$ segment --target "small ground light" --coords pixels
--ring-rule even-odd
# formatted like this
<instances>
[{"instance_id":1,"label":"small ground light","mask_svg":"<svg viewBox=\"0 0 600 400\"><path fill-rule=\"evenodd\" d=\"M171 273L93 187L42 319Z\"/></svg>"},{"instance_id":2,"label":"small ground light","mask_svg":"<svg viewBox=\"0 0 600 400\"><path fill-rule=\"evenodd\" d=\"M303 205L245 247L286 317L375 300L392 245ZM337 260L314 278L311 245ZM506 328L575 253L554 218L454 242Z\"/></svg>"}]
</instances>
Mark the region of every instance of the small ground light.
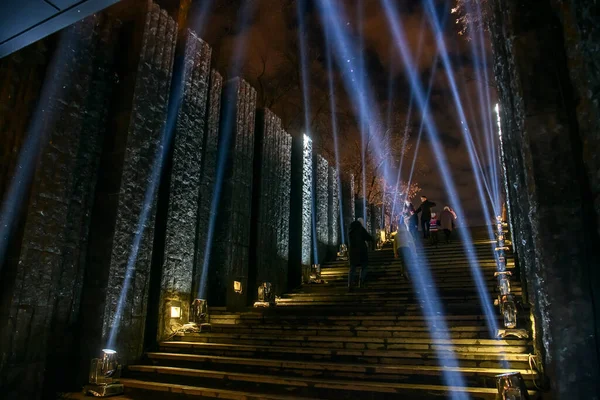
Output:
<instances>
[{"instance_id":1,"label":"small ground light","mask_svg":"<svg viewBox=\"0 0 600 400\"><path fill-rule=\"evenodd\" d=\"M117 395L124 392L124 386L118 381L121 371L121 366L118 362L117 353L114 349L102 349L102 358L95 358L90 361L89 384L84 387L84 392L95 397L107 397Z\"/></svg>"},{"instance_id":2,"label":"small ground light","mask_svg":"<svg viewBox=\"0 0 600 400\"><path fill-rule=\"evenodd\" d=\"M513 372L509 373L503 374L496 376L496 385L498 390L499 400L529 400L528 392L522 376L519 372Z\"/></svg>"},{"instance_id":3,"label":"small ground light","mask_svg":"<svg viewBox=\"0 0 600 400\"><path fill-rule=\"evenodd\" d=\"M234 281L233 286L234 284L234 289L235 293L242 294L243 290L243 289L241 281Z\"/></svg>"},{"instance_id":4,"label":"small ground light","mask_svg":"<svg viewBox=\"0 0 600 400\"><path fill-rule=\"evenodd\" d=\"M181 308L180 304L169 307L171 311L170 313L171 315L171 319L177 319L181 318Z\"/></svg>"}]
</instances>

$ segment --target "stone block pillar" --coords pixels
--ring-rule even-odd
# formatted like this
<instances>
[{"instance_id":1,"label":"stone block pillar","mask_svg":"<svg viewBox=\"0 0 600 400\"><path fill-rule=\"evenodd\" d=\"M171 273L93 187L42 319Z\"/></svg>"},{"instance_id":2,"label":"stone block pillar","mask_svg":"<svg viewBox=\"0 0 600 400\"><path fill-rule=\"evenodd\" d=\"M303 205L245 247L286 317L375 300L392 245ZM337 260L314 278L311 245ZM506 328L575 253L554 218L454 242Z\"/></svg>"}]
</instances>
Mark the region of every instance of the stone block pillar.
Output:
<instances>
[{"instance_id":1,"label":"stone block pillar","mask_svg":"<svg viewBox=\"0 0 600 400\"><path fill-rule=\"evenodd\" d=\"M597 34L594 41L589 36L597 24L597 7L589 1L574 2L495 0L490 2L490 33L494 55L494 66L500 101L501 129L513 241L519 265L526 277L530 302L535 319L536 351L542 358L553 398L599 398L600 350L598 343L600 269L597 256L599 215L594 207L594 183L600 176L591 154L597 157L598 139L598 122L597 105L589 102L598 92L590 89L598 85L598 73L587 69L584 60L590 44L597 48ZM575 17L580 24L595 21L580 33L574 23Z\"/></svg>"},{"instance_id":2,"label":"stone block pillar","mask_svg":"<svg viewBox=\"0 0 600 400\"><path fill-rule=\"evenodd\" d=\"M343 224L339 227L344 229L341 232L341 238L343 243L348 243L348 232L350 224L356 219L355 208L356 208L355 201L355 182L353 174L348 174L343 176L341 182L341 189L342 203L341 205L343 213Z\"/></svg>"},{"instance_id":3,"label":"stone block pillar","mask_svg":"<svg viewBox=\"0 0 600 400\"><path fill-rule=\"evenodd\" d=\"M189 322L189 306L191 302L196 242L199 190L201 178L201 162L206 126L205 124L211 53L210 47L192 32L188 30L184 37L183 47L177 58L179 69L174 78L172 94L178 97L170 100L173 105L169 112L178 114L172 117L176 126L166 128L171 130L172 140L172 164L168 197L168 209L166 217L166 226L159 301L158 305L159 321L158 335L159 340L169 335L183 324ZM176 319L171 318L171 306L180 307L181 317Z\"/></svg>"},{"instance_id":4,"label":"stone block pillar","mask_svg":"<svg viewBox=\"0 0 600 400\"><path fill-rule=\"evenodd\" d=\"M338 171L333 167L329 167L328 174L328 218L329 222L328 231L328 241L329 249L328 253L332 257L336 255L337 249L340 243L339 233L342 228L340 228L340 202L339 179Z\"/></svg>"},{"instance_id":5,"label":"stone block pillar","mask_svg":"<svg viewBox=\"0 0 600 400\"><path fill-rule=\"evenodd\" d=\"M308 136L304 135L302 149L301 188L301 248L301 264L304 266L311 265L311 258L313 242L313 214L313 150L312 141Z\"/></svg>"},{"instance_id":6,"label":"stone block pillar","mask_svg":"<svg viewBox=\"0 0 600 400\"><path fill-rule=\"evenodd\" d=\"M2 320L0 380L8 391L3 392L4 396L34 399L54 395L53 391L70 379L65 373L72 362L72 347L79 310L89 228L89 217L93 199L107 105L106 99L113 84L106 67L112 57L105 53L113 29L109 24L101 28L99 17L92 16L66 29L59 35L40 96L37 112L32 115L25 115L30 127L24 138L27 148L20 148L28 156L20 159L12 179L20 179L29 184L30 178L22 175L28 168L24 163L34 163L29 196L23 199L26 205L20 253L17 266L7 265L3 283ZM19 134L14 125L7 131Z\"/></svg>"},{"instance_id":7,"label":"stone block pillar","mask_svg":"<svg viewBox=\"0 0 600 400\"><path fill-rule=\"evenodd\" d=\"M108 233L112 239L108 265L109 269L105 292L105 304L100 317L102 321L102 346L113 346L119 351L124 362L131 362L142 354L146 318L149 280L154 231L157 193L161 172L164 166L166 145L165 127L176 36L176 23L155 4L149 2L139 39L141 39L140 55L133 85L133 96L130 100L130 114L115 116L122 122L119 127L127 129L118 133L124 145L114 156L122 155L122 171L117 193L111 196L114 200L114 228Z\"/></svg>"},{"instance_id":8,"label":"stone block pillar","mask_svg":"<svg viewBox=\"0 0 600 400\"><path fill-rule=\"evenodd\" d=\"M255 150L253 208L253 222L250 253L251 257L249 277L249 302L255 301L257 296L257 286L263 282L271 282L274 291L278 296L286 290L289 255L289 236L291 165L291 137L281 128L281 120L269 110L265 109L257 112L255 133L256 137Z\"/></svg>"},{"instance_id":9,"label":"stone block pillar","mask_svg":"<svg viewBox=\"0 0 600 400\"><path fill-rule=\"evenodd\" d=\"M210 262L210 251L214 229L218 203L213 201L215 190L215 182L217 174L217 166L219 131L219 124L221 105L221 96L223 83L221 75L216 71L212 69L210 76L206 122L206 130L202 150L202 162L197 221L197 230L194 277L193 282L193 293L196 298L207 299L207 293Z\"/></svg>"},{"instance_id":10,"label":"stone block pillar","mask_svg":"<svg viewBox=\"0 0 600 400\"><path fill-rule=\"evenodd\" d=\"M218 206L214 240L209 267L209 304L216 305L226 305L232 309L243 307L247 304L247 291L253 289L248 286L248 275L251 205L253 175L254 133L256 102L256 91L246 82L238 77L227 82L223 90L217 166L217 179L215 185L215 194ZM234 291L234 281L240 281L243 293L238 293Z\"/></svg>"},{"instance_id":11,"label":"stone block pillar","mask_svg":"<svg viewBox=\"0 0 600 400\"><path fill-rule=\"evenodd\" d=\"M321 264L326 260L329 241L329 211L328 184L329 168L327 160L317 153L314 157L313 183L314 191L314 218L316 238L316 249L317 254L313 254L314 263Z\"/></svg>"}]
</instances>

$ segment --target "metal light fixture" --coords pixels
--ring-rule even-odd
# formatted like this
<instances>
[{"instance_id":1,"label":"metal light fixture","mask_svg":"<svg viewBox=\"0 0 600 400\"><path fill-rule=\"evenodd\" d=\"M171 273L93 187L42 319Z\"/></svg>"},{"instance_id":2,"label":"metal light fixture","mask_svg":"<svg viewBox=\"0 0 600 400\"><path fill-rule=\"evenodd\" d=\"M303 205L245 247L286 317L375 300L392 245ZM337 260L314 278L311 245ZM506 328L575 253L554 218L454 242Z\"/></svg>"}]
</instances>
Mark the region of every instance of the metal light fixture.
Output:
<instances>
[{"instance_id":1,"label":"metal light fixture","mask_svg":"<svg viewBox=\"0 0 600 400\"><path fill-rule=\"evenodd\" d=\"M181 302L179 301L173 301L171 302L170 313L170 318L173 319L180 319L182 315L181 314Z\"/></svg>"},{"instance_id":2,"label":"metal light fixture","mask_svg":"<svg viewBox=\"0 0 600 400\"><path fill-rule=\"evenodd\" d=\"M95 397L108 397L124 393L124 386L118 382L121 371L121 366L118 362L117 351L110 349L102 349L102 358L95 358L90 361L89 384L84 387L84 392Z\"/></svg>"},{"instance_id":3,"label":"metal light fixture","mask_svg":"<svg viewBox=\"0 0 600 400\"><path fill-rule=\"evenodd\" d=\"M275 304L275 295L272 289L272 284L268 282L264 282L258 286L258 301L254 302L254 307L268 307Z\"/></svg>"},{"instance_id":4,"label":"metal light fixture","mask_svg":"<svg viewBox=\"0 0 600 400\"><path fill-rule=\"evenodd\" d=\"M207 300L203 299L195 299L192 303L190 307L190 323L195 324L200 327L200 332L207 331L211 330L211 326L209 322L209 318L208 305Z\"/></svg>"},{"instance_id":5,"label":"metal light fixture","mask_svg":"<svg viewBox=\"0 0 600 400\"><path fill-rule=\"evenodd\" d=\"M512 372L510 373L502 374L496 376L496 384L499 396L499 400L529 400L529 397L527 389L523 379L519 372Z\"/></svg>"},{"instance_id":6,"label":"metal light fixture","mask_svg":"<svg viewBox=\"0 0 600 400\"><path fill-rule=\"evenodd\" d=\"M509 250L507 244L505 228L507 224L504 223L501 216L496 216L496 244L495 251L496 255L497 271L494 275L497 279L498 289L498 297L494 303L499 308L503 318L504 329L498 330L497 337L502 338L509 336L516 336L520 338L526 338L529 336L526 330L522 329L517 329L517 312L516 301L514 297L511 293L511 288L510 277L512 276L511 272L507 270L505 251Z\"/></svg>"},{"instance_id":7,"label":"metal light fixture","mask_svg":"<svg viewBox=\"0 0 600 400\"><path fill-rule=\"evenodd\" d=\"M234 288L234 292L240 294L244 293L243 292L242 282L240 281L234 281L233 284Z\"/></svg>"},{"instance_id":8,"label":"metal light fixture","mask_svg":"<svg viewBox=\"0 0 600 400\"><path fill-rule=\"evenodd\" d=\"M337 253L337 260L340 261L347 261L348 259L348 249L346 245L347 244L342 244L339 246L339 250Z\"/></svg>"}]
</instances>

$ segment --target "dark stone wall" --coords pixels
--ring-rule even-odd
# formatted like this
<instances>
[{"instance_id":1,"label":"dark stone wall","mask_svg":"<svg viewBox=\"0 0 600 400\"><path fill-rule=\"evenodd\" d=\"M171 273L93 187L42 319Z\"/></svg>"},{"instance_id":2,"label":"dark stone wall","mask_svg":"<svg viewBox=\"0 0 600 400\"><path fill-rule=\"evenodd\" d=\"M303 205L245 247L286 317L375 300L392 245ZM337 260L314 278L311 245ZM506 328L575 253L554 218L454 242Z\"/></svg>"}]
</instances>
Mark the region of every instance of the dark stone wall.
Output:
<instances>
[{"instance_id":1,"label":"dark stone wall","mask_svg":"<svg viewBox=\"0 0 600 400\"><path fill-rule=\"evenodd\" d=\"M249 301L254 302L257 297L257 286L263 282L271 282L275 294L280 295L286 290L288 278L287 274L289 255L290 182L291 172L291 137L283 130L280 119L269 110L265 109L257 111L255 135L253 208L249 277Z\"/></svg>"},{"instance_id":2,"label":"dark stone wall","mask_svg":"<svg viewBox=\"0 0 600 400\"><path fill-rule=\"evenodd\" d=\"M584 3L591 7L591 2L572 2L493 0L491 4L491 16L489 22L494 55L494 68L499 91L502 123L502 144L505 157L508 198L515 249L527 282L529 297L536 323L535 329L537 350L543 359L553 398L598 398L600 366L598 342L598 312L599 262L594 250L598 242L597 183L597 128L598 121L594 109L594 74L587 70L597 56L588 53L595 30L589 27L590 18L583 17L586 13ZM580 47L572 37L578 33L572 21L573 14L584 39ZM588 80L580 78L588 73ZM577 63L578 58L587 62Z\"/></svg>"},{"instance_id":3,"label":"dark stone wall","mask_svg":"<svg viewBox=\"0 0 600 400\"><path fill-rule=\"evenodd\" d=\"M329 168L327 160L319 154L314 155L313 178L314 202L315 209L313 211L314 215L316 238L317 254L312 256L316 264L321 264L326 260L328 251L329 237L329 197L328 199Z\"/></svg>"},{"instance_id":4,"label":"dark stone wall","mask_svg":"<svg viewBox=\"0 0 600 400\"><path fill-rule=\"evenodd\" d=\"M214 241L211 254L209 288L209 305L226 305L231 309L246 306L247 298L244 294L249 290L248 279L251 203L253 175L254 133L256 102L256 91L246 82L238 78L229 81L224 85L221 109L221 119L219 139L219 152L217 164L217 177L215 192L220 191ZM244 293L234 293L233 281L241 281Z\"/></svg>"},{"instance_id":5,"label":"dark stone wall","mask_svg":"<svg viewBox=\"0 0 600 400\"><path fill-rule=\"evenodd\" d=\"M29 152L29 162L37 162L29 191L30 195L22 230L22 238L18 267L2 285L11 297L2 303L3 315L2 348L1 379L7 398L35 399L52 392L65 381L64 370L70 366L72 345L75 338L86 255L91 205L93 198L107 104L106 98L111 89L112 81L106 67L110 60L111 24L101 24L101 18L92 16L61 32L48 69L38 108L42 112L25 116L31 118L27 141L35 150ZM45 392L39 390L46 381ZM21 175L15 179L27 179Z\"/></svg>"},{"instance_id":6,"label":"dark stone wall","mask_svg":"<svg viewBox=\"0 0 600 400\"><path fill-rule=\"evenodd\" d=\"M187 31L182 42L182 53L176 58L180 65L174 77L172 94L179 98L169 100L176 105L172 106L170 112L178 111L174 127L166 127L173 130L173 148L170 184L167 188L169 198L166 219L164 250L162 256L160 297L158 305L159 323L159 340L173 333L183 322L189 320L189 307L191 300L196 242L199 191L201 176L201 161L203 150L207 104L208 83L210 71L211 48L191 31ZM170 313L172 302L181 307L181 319L171 319Z\"/></svg>"},{"instance_id":7,"label":"dark stone wall","mask_svg":"<svg viewBox=\"0 0 600 400\"><path fill-rule=\"evenodd\" d=\"M198 298L207 299L208 269L210 265L210 246L209 229L212 219L216 218L216 212L218 204L213 202L217 165L217 151L219 136L219 125L222 87L223 83L221 75L213 69L210 75L208 105L206 119L206 133L203 145L201 177L199 191L197 230L193 291Z\"/></svg>"}]
</instances>

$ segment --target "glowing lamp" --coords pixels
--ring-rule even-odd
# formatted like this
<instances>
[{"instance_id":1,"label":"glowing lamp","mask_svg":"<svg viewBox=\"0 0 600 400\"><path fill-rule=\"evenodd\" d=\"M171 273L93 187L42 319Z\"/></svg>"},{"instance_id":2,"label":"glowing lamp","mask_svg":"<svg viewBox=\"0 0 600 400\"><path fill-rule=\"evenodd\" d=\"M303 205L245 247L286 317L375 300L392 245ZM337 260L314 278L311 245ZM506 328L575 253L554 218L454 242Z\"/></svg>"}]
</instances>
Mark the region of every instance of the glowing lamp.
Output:
<instances>
[{"instance_id":1,"label":"glowing lamp","mask_svg":"<svg viewBox=\"0 0 600 400\"><path fill-rule=\"evenodd\" d=\"M181 307L177 306L171 306L171 318L173 319L177 319L181 318Z\"/></svg>"},{"instance_id":2,"label":"glowing lamp","mask_svg":"<svg viewBox=\"0 0 600 400\"><path fill-rule=\"evenodd\" d=\"M496 376L496 384L500 400L529 400L528 392L523 379L519 372L512 372L510 373L502 374Z\"/></svg>"},{"instance_id":3,"label":"glowing lamp","mask_svg":"<svg viewBox=\"0 0 600 400\"><path fill-rule=\"evenodd\" d=\"M243 290L242 283L241 281L234 281L233 285L234 287L234 292L240 294L242 294Z\"/></svg>"},{"instance_id":4,"label":"glowing lamp","mask_svg":"<svg viewBox=\"0 0 600 400\"><path fill-rule=\"evenodd\" d=\"M192 303L190 307L190 323L201 324L207 323L209 318L207 300L203 299L195 299Z\"/></svg>"},{"instance_id":5,"label":"glowing lamp","mask_svg":"<svg viewBox=\"0 0 600 400\"><path fill-rule=\"evenodd\" d=\"M95 397L108 397L124 393L124 386L118 382L121 370L121 366L118 362L117 353L114 349L102 349L102 358L95 358L90 361L89 383L85 388L85 392Z\"/></svg>"}]
</instances>

